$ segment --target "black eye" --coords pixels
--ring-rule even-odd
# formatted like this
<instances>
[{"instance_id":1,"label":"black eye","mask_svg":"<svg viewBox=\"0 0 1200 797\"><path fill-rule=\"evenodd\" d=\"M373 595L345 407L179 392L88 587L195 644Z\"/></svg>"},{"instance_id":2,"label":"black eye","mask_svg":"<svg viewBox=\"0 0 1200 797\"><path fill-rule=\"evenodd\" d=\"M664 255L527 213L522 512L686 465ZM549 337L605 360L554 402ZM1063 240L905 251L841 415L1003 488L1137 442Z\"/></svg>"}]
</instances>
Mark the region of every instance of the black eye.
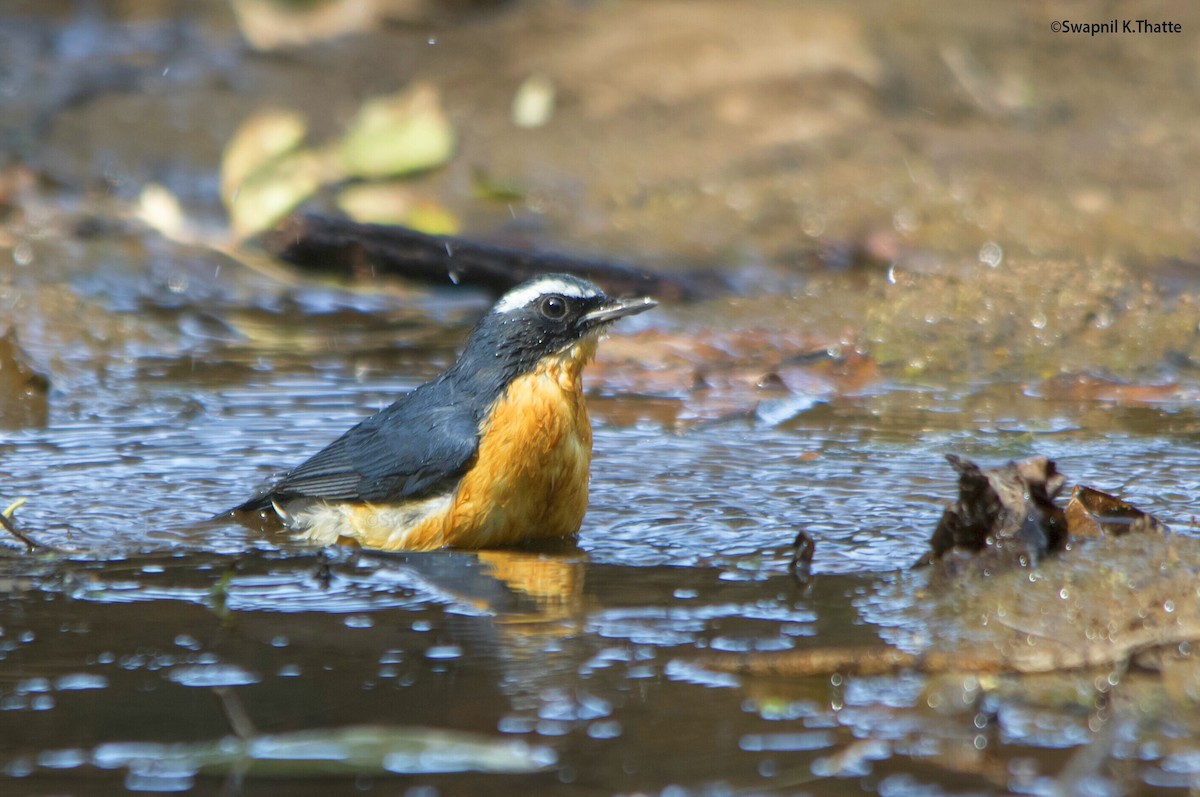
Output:
<instances>
[{"instance_id":1,"label":"black eye","mask_svg":"<svg viewBox=\"0 0 1200 797\"><path fill-rule=\"evenodd\" d=\"M562 320L566 316L568 309L568 304L566 299L559 295L549 295L542 298L539 304L539 311L543 317L549 320L556 321Z\"/></svg>"}]
</instances>

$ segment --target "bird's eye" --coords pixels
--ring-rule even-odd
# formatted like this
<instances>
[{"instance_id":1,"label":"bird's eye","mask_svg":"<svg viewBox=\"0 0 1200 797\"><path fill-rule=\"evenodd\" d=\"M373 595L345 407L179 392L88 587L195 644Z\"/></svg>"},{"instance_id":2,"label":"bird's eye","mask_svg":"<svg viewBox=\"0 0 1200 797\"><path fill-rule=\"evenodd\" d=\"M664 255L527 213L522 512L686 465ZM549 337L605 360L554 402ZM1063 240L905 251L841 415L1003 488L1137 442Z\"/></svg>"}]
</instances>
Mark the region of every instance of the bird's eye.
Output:
<instances>
[{"instance_id":1,"label":"bird's eye","mask_svg":"<svg viewBox=\"0 0 1200 797\"><path fill-rule=\"evenodd\" d=\"M539 311L544 318L554 321L562 320L566 316L568 308L567 300L563 297L559 295L550 295L541 299L539 306Z\"/></svg>"}]
</instances>

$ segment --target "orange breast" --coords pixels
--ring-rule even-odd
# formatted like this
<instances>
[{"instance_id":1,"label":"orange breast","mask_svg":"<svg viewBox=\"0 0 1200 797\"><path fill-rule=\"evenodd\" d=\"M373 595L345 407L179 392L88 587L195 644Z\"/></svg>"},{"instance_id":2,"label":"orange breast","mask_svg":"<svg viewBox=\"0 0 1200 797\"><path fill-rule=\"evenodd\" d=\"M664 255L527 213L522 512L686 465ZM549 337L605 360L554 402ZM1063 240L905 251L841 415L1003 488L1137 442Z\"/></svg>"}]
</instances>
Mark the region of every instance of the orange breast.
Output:
<instances>
[{"instance_id":1,"label":"orange breast","mask_svg":"<svg viewBox=\"0 0 1200 797\"><path fill-rule=\"evenodd\" d=\"M515 379L492 407L481 427L481 440L476 459L453 494L448 511L432 514L403 534L391 533L378 543L368 538L362 544L386 548L429 549L443 547L483 548L510 545L534 539L567 536L578 531L587 508L592 432L582 391L581 370L595 352L596 340L590 339L561 354L546 358L535 371Z\"/></svg>"}]
</instances>

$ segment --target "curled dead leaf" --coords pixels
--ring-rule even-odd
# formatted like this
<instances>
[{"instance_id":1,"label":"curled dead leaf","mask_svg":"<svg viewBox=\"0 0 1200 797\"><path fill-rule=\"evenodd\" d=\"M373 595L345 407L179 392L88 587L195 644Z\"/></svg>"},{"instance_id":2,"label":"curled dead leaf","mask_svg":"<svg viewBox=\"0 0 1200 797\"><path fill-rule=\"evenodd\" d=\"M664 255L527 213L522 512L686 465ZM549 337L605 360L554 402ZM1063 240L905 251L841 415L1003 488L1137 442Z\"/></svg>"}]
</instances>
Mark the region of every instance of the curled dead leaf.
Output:
<instances>
[{"instance_id":1,"label":"curled dead leaf","mask_svg":"<svg viewBox=\"0 0 1200 797\"><path fill-rule=\"evenodd\" d=\"M1127 534L1161 534L1170 532L1168 526L1156 517L1141 510L1126 501L1104 492L1084 485L1075 485L1065 511L1068 527L1071 535L1081 537L1119 536Z\"/></svg>"},{"instance_id":2,"label":"curled dead leaf","mask_svg":"<svg viewBox=\"0 0 1200 797\"><path fill-rule=\"evenodd\" d=\"M985 469L964 458L951 454L946 458L959 474L958 497L945 510L931 538L931 551L919 560L918 565L940 562L953 569L960 559L972 560L985 555L989 563L1032 565L1043 556L1062 550L1068 540L1067 523L1063 510L1053 501L1065 486L1065 477L1058 473L1054 462L1043 456L1035 456L998 467Z\"/></svg>"},{"instance_id":3,"label":"curled dead leaf","mask_svg":"<svg viewBox=\"0 0 1200 797\"><path fill-rule=\"evenodd\" d=\"M48 417L48 396L50 380L33 365L30 357L20 346L15 329L11 328L0 334L0 427L15 428L44 425Z\"/></svg>"}]
</instances>

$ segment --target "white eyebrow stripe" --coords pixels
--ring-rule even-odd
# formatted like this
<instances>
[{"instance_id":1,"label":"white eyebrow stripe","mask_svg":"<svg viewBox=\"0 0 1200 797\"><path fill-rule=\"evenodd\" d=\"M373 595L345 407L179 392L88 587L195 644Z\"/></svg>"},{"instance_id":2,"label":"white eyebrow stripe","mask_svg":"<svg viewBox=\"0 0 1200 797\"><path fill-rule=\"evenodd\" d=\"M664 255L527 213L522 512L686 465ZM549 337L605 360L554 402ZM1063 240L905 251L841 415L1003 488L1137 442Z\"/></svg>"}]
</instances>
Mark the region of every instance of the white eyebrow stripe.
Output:
<instances>
[{"instance_id":1,"label":"white eyebrow stripe","mask_svg":"<svg viewBox=\"0 0 1200 797\"><path fill-rule=\"evenodd\" d=\"M504 295L494 306L492 312L499 313L509 312L525 306L538 297L546 294L553 293L572 298L589 298L599 295L597 289L587 286L553 277L539 278L532 282L514 289Z\"/></svg>"}]
</instances>

